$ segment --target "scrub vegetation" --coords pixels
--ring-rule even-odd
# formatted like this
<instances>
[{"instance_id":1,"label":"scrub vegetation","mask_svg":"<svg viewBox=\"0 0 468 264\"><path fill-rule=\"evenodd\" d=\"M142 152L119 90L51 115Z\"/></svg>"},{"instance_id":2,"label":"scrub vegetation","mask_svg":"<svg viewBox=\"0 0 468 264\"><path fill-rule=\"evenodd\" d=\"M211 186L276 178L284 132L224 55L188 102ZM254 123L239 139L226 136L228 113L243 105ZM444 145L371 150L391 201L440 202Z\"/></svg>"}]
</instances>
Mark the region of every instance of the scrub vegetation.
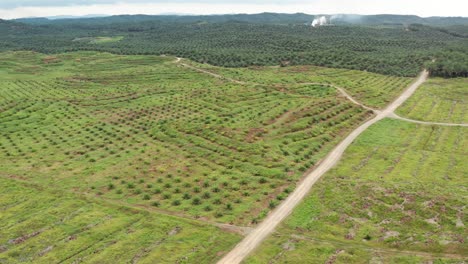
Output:
<instances>
[{"instance_id":1,"label":"scrub vegetation","mask_svg":"<svg viewBox=\"0 0 468 264\"><path fill-rule=\"evenodd\" d=\"M264 85L272 85L280 88L289 86L298 87L304 87L306 90L308 86L318 84L328 86L333 88L340 87L347 91L352 97L368 106L376 108L383 108L409 86L414 79L410 78L390 76L360 71L343 69L335 69L313 66L273 67L226 68L197 63L189 61L187 63L199 69L204 69L210 72L213 72L225 77L248 83Z\"/></svg>"},{"instance_id":2,"label":"scrub vegetation","mask_svg":"<svg viewBox=\"0 0 468 264\"><path fill-rule=\"evenodd\" d=\"M446 79L438 78L432 78L418 89L416 93L398 110L398 114L404 117L425 121L459 123L468 123L468 78L462 78Z\"/></svg>"},{"instance_id":3,"label":"scrub vegetation","mask_svg":"<svg viewBox=\"0 0 468 264\"><path fill-rule=\"evenodd\" d=\"M304 84L282 81L275 84L270 69L254 71L256 76L265 75L263 84L238 82L214 77L186 66L172 57L150 56L124 56L93 52L80 52L51 55L28 52L9 52L1 54L0 119L0 170L3 175L20 175L30 182L43 186L188 217L242 225L251 225L256 223L285 198L305 172L312 168L338 142L355 127L372 116L372 112L359 107L342 96L329 83L333 80L359 95L358 83L386 83L385 89L395 94L409 82L408 78L390 77L363 72L318 68L293 67L281 74ZM377 94L371 99L380 102L390 99L387 94ZM313 75L320 72L315 84L309 84L307 71ZM346 76L357 76L355 80L345 82ZM249 76L248 70L237 69Z\"/></svg>"},{"instance_id":4,"label":"scrub vegetation","mask_svg":"<svg viewBox=\"0 0 468 264\"><path fill-rule=\"evenodd\" d=\"M0 263L115 263L115 261L129 263L213 263L223 251L229 248L239 240L240 236L225 232L215 227L179 218L117 205L113 205L94 199L85 198L61 191L53 190L23 182L20 176L9 176L1 175L0 182L2 189L0 200L1 211L0 218L1 225L0 234Z\"/></svg>"},{"instance_id":5,"label":"scrub vegetation","mask_svg":"<svg viewBox=\"0 0 468 264\"><path fill-rule=\"evenodd\" d=\"M423 68L427 68L433 77L396 111L400 116L421 121L466 123L467 43L466 18L425 18L384 15L346 18L320 27L310 27L313 16L302 14L259 14L253 15L193 16L116 16L103 18L50 20L37 18L0 22L0 263L28 262L33 263L214 263L235 246L249 229L256 226L294 190L298 182L314 168L346 136L383 109L408 87ZM468 140L466 127L422 125L395 119L384 119L370 127L347 150L340 163L316 183L310 194L285 222L247 259L247 263L410 263L430 261L456 263L467 259L466 202Z\"/></svg>"},{"instance_id":6,"label":"scrub vegetation","mask_svg":"<svg viewBox=\"0 0 468 264\"><path fill-rule=\"evenodd\" d=\"M442 263L458 263L466 258L467 247L466 240L466 172L468 168L465 161L468 147L466 128L419 125L397 120L387 119L374 125L357 139L345 153L342 161L316 184L307 198L281 226L250 258L246 263L265 263L273 261L277 263L325 263L332 260L336 263L353 263L372 262L395 263L412 263L438 260Z\"/></svg>"}]
</instances>

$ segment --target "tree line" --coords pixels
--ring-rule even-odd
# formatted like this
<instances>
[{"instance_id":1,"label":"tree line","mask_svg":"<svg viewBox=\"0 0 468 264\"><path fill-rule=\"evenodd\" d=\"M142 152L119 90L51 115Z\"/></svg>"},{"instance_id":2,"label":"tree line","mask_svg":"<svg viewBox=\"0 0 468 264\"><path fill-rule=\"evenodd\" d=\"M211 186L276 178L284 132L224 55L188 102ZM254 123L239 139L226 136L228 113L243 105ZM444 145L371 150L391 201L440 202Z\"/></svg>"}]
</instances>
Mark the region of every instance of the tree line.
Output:
<instances>
[{"instance_id":1,"label":"tree line","mask_svg":"<svg viewBox=\"0 0 468 264\"><path fill-rule=\"evenodd\" d=\"M88 19L83 21L61 20L45 23L26 23L15 21L0 21L0 50L32 50L45 53L56 53L81 50L89 50L104 51L119 54L166 54L188 58L198 62L227 67L237 67L275 65L294 65L309 64L330 67L361 70L396 76L415 76L423 67L427 67L434 75L448 77L466 76L468 68L466 57L468 53L468 38L462 34L457 33L451 28L441 30L441 28L415 24L410 26L392 25L344 25L313 28L307 25L295 23L289 24L259 23L240 21L225 21L220 18L218 22L183 20L176 23L148 18L132 21L130 16L124 19L119 17L114 20ZM121 41L97 44L90 40L94 37L107 37L118 36L124 37ZM458 25L457 32L463 27Z\"/></svg>"}]
</instances>

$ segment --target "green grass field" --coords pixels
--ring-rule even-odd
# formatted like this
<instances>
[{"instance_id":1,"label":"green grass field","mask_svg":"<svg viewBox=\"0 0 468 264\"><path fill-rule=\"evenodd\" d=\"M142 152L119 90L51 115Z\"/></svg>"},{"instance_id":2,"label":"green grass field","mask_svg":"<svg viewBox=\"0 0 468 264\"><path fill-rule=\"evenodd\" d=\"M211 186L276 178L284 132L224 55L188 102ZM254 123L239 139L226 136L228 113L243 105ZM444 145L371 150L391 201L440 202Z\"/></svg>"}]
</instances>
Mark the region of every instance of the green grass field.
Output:
<instances>
[{"instance_id":1,"label":"green grass field","mask_svg":"<svg viewBox=\"0 0 468 264\"><path fill-rule=\"evenodd\" d=\"M291 86L299 86L310 83L317 83L325 85L334 85L345 89L351 95L359 101L368 106L376 108L382 108L399 95L412 82L413 78L406 78L383 75L361 71L341 69L333 69L315 66L264 67L236 68L229 68L217 67L206 64L201 64L193 62L187 62L192 65L217 73L230 78L247 82L265 85L273 85L279 89Z\"/></svg>"},{"instance_id":2,"label":"green grass field","mask_svg":"<svg viewBox=\"0 0 468 264\"><path fill-rule=\"evenodd\" d=\"M398 114L405 117L425 121L441 122L462 123L468 123L468 102L466 101L468 97L468 78L443 79L441 78L431 78L430 80L418 89L414 95L399 109Z\"/></svg>"},{"instance_id":3,"label":"green grass field","mask_svg":"<svg viewBox=\"0 0 468 264\"><path fill-rule=\"evenodd\" d=\"M36 184L154 209L173 212L193 218L210 219L221 222L249 225L261 219L293 189L297 180L318 161L346 134L373 114L340 97L334 88L322 85L274 85L238 84L216 78L174 63L175 58L152 56L122 56L92 52L69 53L49 56L28 52L10 52L0 54L0 110L0 175L19 175ZM331 73L336 70L322 69Z\"/></svg>"},{"instance_id":4,"label":"green grass field","mask_svg":"<svg viewBox=\"0 0 468 264\"><path fill-rule=\"evenodd\" d=\"M240 236L215 228L211 222L229 223L241 226L255 225L282 201L294 188L298 180L318 162L347 134L374 114L344 99L331 85L342 87L358 99L371 106L383 107L410 83L411 79L386 76L364 72L315 67L304 67L225 69L182 61L247 83L237 83L225 78L217 78L182 65L171 56L123 56L94 52L78 52L50 55L28 52L6 52L0 54L0 184L2 188L0 222L0 262L79 262L102 263L113 262L212 263L239 241ZM337 254L337 259L344 263L380 257L384 260L394 249L461 254L465 249L463 228L455 226L464 223L464 203L466 179L466 137L462 128L439 128L386 120L365 133L348 152L345 161L315 187L311 196L250 261L262 263L274 257L281 261L284 256L326 259L339 248L346 252ZM403 254L401 259L410 261L413 256Z\"/></svg>"},{"instance_id":5,"label":"green grass field","mask_svg":"<svg viewBox=\"0 0 468 264\"><path fill-rule=\"evenodd\" d=\"M94 199L88 199L60 191L53 191L21 182L13 175L11 178L0 177L1 194L0 201L1 212L0 217L0 263L76 263L80 262L91 263L147 263L212 263L227 249L231 247L241 238L237 235L225 232L214 227L187 220L122 206L113 205Z\"/></svg>"},{"instance_id":6,"label":"green grass field","mask_svg":"<svg viewBox=\"0 0 468 264\"><path fill-rule=\"evenodd\" d=\"M83 42L93 44L100 44L113 43L121 41L121 40L125 38L122 36L117 36L113 37L88 37L76 38L72 41L75 42Z\"/></svg>"},{"instance_id":7,"label":"green grass field","mask_svg":"<svg viewBox=\"0 0 468 264\"><path fill-rule=\"evenodd\" d=\"M467 234L467 177L468 165L466 161L468 145L467 129L459 127L444 127L420 125L390 119L386 119L374 125L362 135L347 149L343 158L337 166L329 172L316 184L307 198L280 227L245 263L425 263L430 260L436 263L463 263L468 257Z\"/></svg>"}]
</instances>

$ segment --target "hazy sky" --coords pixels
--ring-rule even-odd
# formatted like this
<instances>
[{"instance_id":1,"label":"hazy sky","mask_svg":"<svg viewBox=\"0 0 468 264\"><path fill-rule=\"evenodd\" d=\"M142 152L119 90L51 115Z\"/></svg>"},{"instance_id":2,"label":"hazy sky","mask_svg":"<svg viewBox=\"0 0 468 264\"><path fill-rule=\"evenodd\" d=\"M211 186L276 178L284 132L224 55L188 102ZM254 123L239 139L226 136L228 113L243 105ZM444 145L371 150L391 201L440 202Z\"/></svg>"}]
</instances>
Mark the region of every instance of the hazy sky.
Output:
<instances>
[{"instance_id":1,"label":"hazy sky","mask_svg":"<svg viewBox=\"0 0 468 264\"><path fill-rule=\"evenodd\" d=\"M9 19L13 18L66 15L106 14L110 15L123 14L159 14L170 13L203 14L255 13L266 12L294 13L299 12L311 14L330 14L343 13L366 14L413 14L421 16L468 16L468 0L336 0L230 0L175 0L169 1L163 0L56 0L0 0L0 18Z\"/></svg>"}]
</instances>

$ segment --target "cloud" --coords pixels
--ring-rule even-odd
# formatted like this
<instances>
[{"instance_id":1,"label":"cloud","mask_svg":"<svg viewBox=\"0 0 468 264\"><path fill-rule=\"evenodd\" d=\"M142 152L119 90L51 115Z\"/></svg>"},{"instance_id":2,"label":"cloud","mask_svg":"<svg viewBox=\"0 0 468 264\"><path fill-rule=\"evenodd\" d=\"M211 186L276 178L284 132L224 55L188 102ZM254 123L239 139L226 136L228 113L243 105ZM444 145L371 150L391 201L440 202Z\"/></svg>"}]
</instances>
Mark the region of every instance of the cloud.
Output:
<instances>
[{"instance_id":1,"label":"cloud","mask_svg":"<svg viewBox=\"0 0 468 264\"><path fill-rule=\"evenodd\" d=\"M191 0L64 0L0 0L0 8L4 9L8 9L20 7L39 7L62 6L75 6L92 5L115 4L123 3L128 4L158 4L179 3L204 4L208 3L213 4L230 4L235 2L231 0L199 0L195 1ZM236 0L235 3L241 3L270 4L293 4L302 3L304 4L311 1L303 0Z\"/></svg>"},{"instance_id":2,"label":"cloud","mask_svg":"<svg viewBox=\"0 0 468 264\"><path fill-rule=\"evenodd\" d=\"M172 13L205 14L257 13L266 12L291 13L301 12L312 14L331 14L344 13L367 14L413 14L423 16L468 16L468 1L462 0L445 0L442 5L440 1L416 0L409 1L405 0L311 0L307 1L299 0L294 1L282 0L263 1L255 0L225 1L205 0L200 1L178 0L168 2L164 1L139 0L130 2L117 2L113 0L99 0L95 1L87 0L62 1L54 0L35 1L31 0L0 0L0 18L9 19L23 17L36 17L66 15L106 14L110 15L125 14L155 14ZM4 8L5 4L18 3L14 8Z\"/></svg>"}]
</instances>

